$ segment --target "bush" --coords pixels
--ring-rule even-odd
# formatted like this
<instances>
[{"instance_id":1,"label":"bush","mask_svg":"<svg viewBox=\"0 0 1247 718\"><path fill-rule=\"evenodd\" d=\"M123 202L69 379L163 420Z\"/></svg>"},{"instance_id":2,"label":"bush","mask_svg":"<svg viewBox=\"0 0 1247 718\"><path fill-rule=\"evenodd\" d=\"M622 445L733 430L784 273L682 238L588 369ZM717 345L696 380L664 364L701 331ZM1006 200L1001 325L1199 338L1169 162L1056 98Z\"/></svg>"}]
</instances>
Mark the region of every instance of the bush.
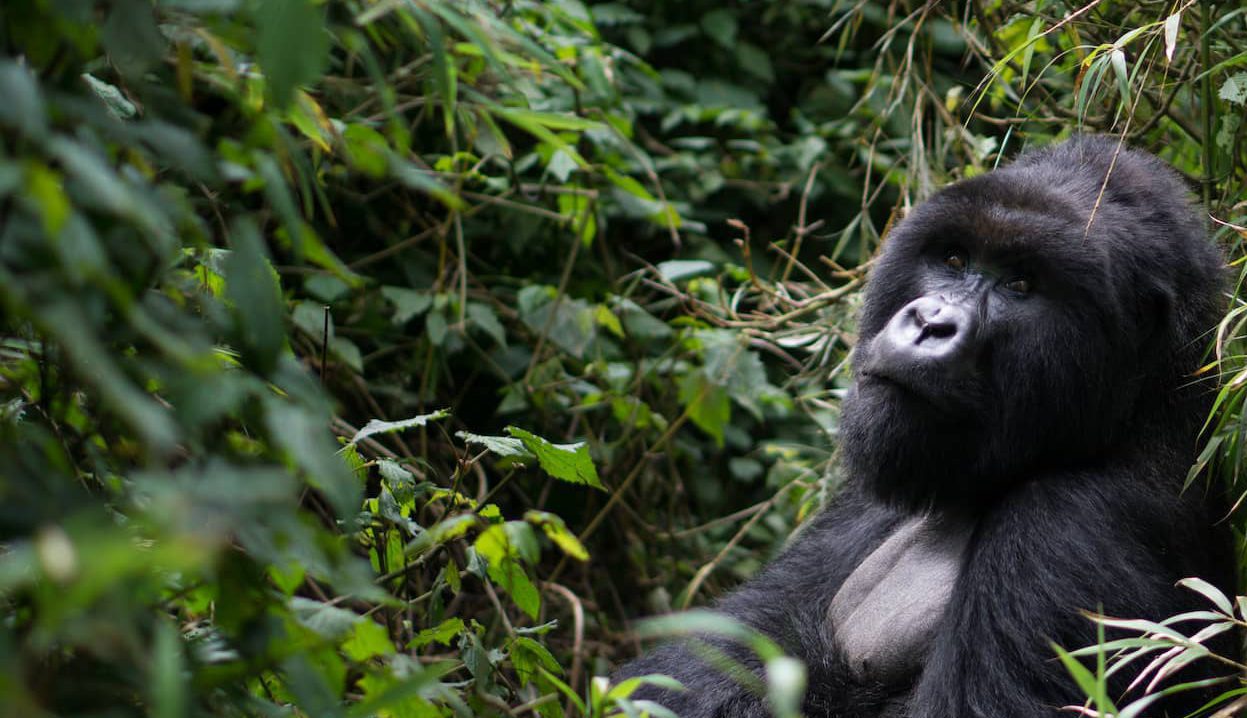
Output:
<instances>
[{"instance_id":1,"label":"bush","mask_svg":"<svg viewBox=\"0 0 1247 718\"><path fill-rule=\"evenodd\" d=\"M698 603L750 574L837 486L833 451L856 295L867 261L898 214L945 182L989 169L1018 148L1078 129L1121 133L1198 179L1219 239L1239 258L1244 230L1244 11L1205 6L1170 11L1128 3L932 7L918 3L494 2L251 0L113 0L104 4L11 0L0 7L0 698L5 715L560 715L634 711L627 684L610 689L589 681L632 653L630 617ZM1225 384L1200 465L1241 491L1242 313L1237 302L1217 342Z\"/></svg>"}]
</instances>

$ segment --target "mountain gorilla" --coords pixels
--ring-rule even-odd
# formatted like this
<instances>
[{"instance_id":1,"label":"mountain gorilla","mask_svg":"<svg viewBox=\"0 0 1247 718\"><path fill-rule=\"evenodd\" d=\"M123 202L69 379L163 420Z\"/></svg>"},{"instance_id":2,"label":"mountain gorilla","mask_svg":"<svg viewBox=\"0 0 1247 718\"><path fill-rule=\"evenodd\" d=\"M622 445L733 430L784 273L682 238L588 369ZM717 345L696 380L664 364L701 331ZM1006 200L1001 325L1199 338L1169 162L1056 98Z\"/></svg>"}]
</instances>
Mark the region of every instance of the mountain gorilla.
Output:
<instances>
[{"instance_id":1,"label":"mountain gorilla","mask_svg":"<svg viewBox=\"0 0 1247 718\"><path fill-rule=\"evenodd\" d=\"M1050 647L1078 648L1095 643L1097 629L1082 611L1156 620L1208 604L1174 582L1195 575L1232 591L1233 562L1220 500L1196 487L1182 492L1211 392L1193 377L1222 307L1222 262L1177 175L1157 159L1106 138L1082 137L1048 149L1026 152L1011 166L951 185L914 210L887 238L865 293L852 389L844 402L840 438L846 482L838 496L761 575L721 601L716 608L766 633L808 665L809 683L803 710L808 717L1015 718L1050 716L1085 699ZM687 644L671 643L624 667L620 677L665 672L687 686L681 693L646 687L634 696L658 700L685 718L740 718L766 715L765 701L704 663ZM1206 699L1185 692L1163 705L1173 715L1183 715ZM755 671L759 665L740 646L705 639ZM1110 679L1110 696L1119 697L1132 679L1128 669ZM1197 663L1183 670L1182 679L1208 677L1210 668Z\"/></svg>"}]
</instances>

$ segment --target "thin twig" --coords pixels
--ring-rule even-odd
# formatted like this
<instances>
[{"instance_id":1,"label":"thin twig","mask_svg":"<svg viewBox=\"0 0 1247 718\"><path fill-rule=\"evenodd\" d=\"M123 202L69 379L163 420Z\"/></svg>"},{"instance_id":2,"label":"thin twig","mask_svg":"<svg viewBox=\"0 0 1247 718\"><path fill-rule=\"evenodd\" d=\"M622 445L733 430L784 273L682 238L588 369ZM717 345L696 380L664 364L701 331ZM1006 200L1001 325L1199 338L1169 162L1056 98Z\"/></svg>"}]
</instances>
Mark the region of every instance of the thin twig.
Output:
<instances>
[{"instance_id":1,"label":"thin twig","mask_svg":"<svg viewBox=\"0 0 1247 718\"><path fill-rule=\"evenodd\" d=\"M583 604L577 595L565 586L548 581L544 583L545 587L562 596L571 605L573 616L573 633L572 664L568 676L567 683L573 690L577 690L583 665L584 615ZM564 712L571 714L570 698Z\"/></svg>"}]
</instances>

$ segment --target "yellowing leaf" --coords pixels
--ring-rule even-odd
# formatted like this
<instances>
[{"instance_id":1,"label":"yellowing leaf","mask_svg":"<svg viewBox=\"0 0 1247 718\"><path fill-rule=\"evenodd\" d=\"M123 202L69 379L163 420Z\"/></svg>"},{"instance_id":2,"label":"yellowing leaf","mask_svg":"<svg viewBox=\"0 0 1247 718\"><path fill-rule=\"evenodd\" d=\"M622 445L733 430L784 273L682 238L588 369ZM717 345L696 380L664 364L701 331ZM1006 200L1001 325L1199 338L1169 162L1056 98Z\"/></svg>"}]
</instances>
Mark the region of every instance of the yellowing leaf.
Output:
<instances>
[{"instance_id":1,"label":"yellowing leaf","mask_svg":"<svg viewBox=\"0 0 1247 718\"><path fill-rule=\"evenodd\" d=\"M589 553L580 541L567 527L563 519L557 515L542 511L530 510L524 514L524 520L541 527L546 536L567 555L581 561L588 561Z\"/></svg>"}]
</instances>

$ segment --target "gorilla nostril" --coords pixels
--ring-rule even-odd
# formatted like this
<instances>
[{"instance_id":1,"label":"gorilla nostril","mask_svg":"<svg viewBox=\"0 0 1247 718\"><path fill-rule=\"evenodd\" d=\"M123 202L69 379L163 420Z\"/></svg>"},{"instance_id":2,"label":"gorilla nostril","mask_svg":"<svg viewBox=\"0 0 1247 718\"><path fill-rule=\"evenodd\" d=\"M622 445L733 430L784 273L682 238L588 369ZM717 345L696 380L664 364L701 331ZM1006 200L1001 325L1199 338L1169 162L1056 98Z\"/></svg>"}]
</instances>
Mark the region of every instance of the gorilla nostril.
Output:
<instances>
[{"instance_id":1,"label":"gorilla nostril","mask_svg":"<svg viewBox=\"0 0 1247 718\"><path fill-rule=\"evenodd\" d=\"M941 323L929 323L924 327L926 335L935 338L940 339L953 337L957 332L957 324L950 322L945 322Z\"/></svg>"}]
</instances>

